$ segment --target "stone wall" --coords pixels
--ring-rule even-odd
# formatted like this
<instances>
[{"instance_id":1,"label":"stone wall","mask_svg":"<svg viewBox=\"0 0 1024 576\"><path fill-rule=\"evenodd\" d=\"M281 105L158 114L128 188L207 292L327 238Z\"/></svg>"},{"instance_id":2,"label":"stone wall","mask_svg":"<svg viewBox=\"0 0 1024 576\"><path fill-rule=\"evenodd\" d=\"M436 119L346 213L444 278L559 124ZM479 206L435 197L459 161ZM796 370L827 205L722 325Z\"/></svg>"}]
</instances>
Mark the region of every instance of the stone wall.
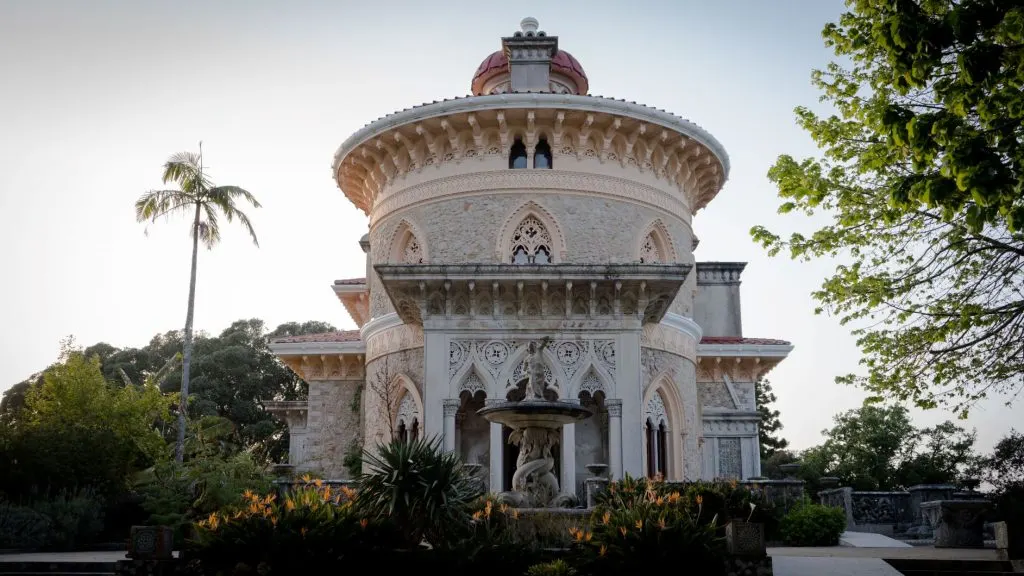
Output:
<instances>
[{"instance_id":1,"label":"stone wall","mask_svg":"<svg viewBox=\"0 0 1024 576\"><path fill-rule=\"evenodd\" d=\"M847 518L847 527L848 531L877 533L889 536L893 536L904 532L917 522L916 517L920 514L912 504L911 491L854 491L850 488L844 487L819 492L819 498L822 505L844 508Z\"/></svg>"},{"instance_id":2,"label":"stone wall","mask_svg":"<svg viewBox=\"0 0 1024 576\"><path fill-rule=\"evenodd\" d=\"M360 442L361 418L361 408L360 397L363 382L359 380L329 380L309 382L308 411L308 420L305 450L306 460L298 467L299 471L311 470L318 472L327 478L336 479L350 478L351 474L343 464L346 453Z\"/></svg>"},{"instance_id":3,"label":"stone wall","mask_svg":"<svg viewBox=\"0 0 1024 576\"><path fill-rule=\"evenodd\" d=\"M393 253L391 245L399 228L411 225L430 263L506 263L505 247L499 247L505 234L519 223L508 219L529 203L536 207L542 222L564 254L555 254L556 261L583 264L639 262L641 243L654 222L670 245L662 248L671 254L660 255L663 261L692 262L692 233L688 223L669 213L636 203L579 193L546 191L495 193L436 200L414 205L389 215L373 225L370 232L373 263L389 262ZM371 315L377 317L392 311L392 305L379 283L370 275ZM682 290L671 310L680 314L691 315L694 284Z\"/></svg>"}]
</instances>

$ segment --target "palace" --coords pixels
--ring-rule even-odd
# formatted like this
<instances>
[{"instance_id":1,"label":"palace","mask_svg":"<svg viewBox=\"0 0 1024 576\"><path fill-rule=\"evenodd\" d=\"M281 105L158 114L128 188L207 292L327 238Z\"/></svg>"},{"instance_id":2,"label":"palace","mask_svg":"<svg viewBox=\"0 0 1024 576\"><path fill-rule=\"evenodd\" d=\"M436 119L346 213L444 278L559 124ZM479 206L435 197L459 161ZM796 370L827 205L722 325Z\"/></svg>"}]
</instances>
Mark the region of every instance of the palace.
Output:
<instances>
[{"instance_id":1,"label":"palace","mask_svg":"<svg viewBox=\"0 0 1024 576\"><path fill-rule=\"evenodd\" d=\"M542 340L546 395L585 404L596 416L563 428L555 465L564 490L579 492L592 464L605 464L613 477L661 474L669 480L755 477L761 475L754 383L793 349L786 341L743 337L740 310L741 262L696 262L693 216L718 195L730 171L726 150L701 127L672 114L632 102L588 95L588 78L579 62L528 18L479 67L471 81L472 95L408 108L371 122L342 143L333 160L334 178L345 196L368 216L369 232L359 241L366 260L366 277L334 281L333 290L360 329L275 340L271 350L310 385L307 401L266 403L267 408L287 421L291 438L289 462L297 471L316 470L330 478L348 478L350 458L391 439L440 438L444 447L480 468L492 491L508 490L517 454L502 425L484 420L476 412L491 402L522 398L528 343Z\"/></svg>"}]
</instances>

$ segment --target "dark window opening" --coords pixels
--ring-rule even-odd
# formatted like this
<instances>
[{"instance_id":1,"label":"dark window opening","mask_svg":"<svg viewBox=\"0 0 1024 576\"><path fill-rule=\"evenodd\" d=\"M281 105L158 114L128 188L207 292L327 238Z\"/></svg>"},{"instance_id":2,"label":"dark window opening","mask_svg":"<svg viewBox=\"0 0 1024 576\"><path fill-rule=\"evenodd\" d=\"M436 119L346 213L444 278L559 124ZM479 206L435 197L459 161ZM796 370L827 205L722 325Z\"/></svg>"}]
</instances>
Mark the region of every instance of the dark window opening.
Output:
<instances>
[{"instance_id":1,"label":"dark window opening","mask_svg":"<svg viewBox=\"0 0 1024 576\"><path fill-rule=\"evenodd\" d=\"M549 169L553 167L551 148L545 138L541 138L535 149L534 158L534 168L543 169Z\"/></svg>"},{"instance_id":2,"label":"dark window opening","mask_svg":"<svg viewBox=\"0 0 1024 576\"><path fill-rule=\"evenodd\" d=\"M527 168L527 153L526 148L520 139L517 138L511 147L509 159L509 169L523 169Z\"/></svg>"}]
</instances>

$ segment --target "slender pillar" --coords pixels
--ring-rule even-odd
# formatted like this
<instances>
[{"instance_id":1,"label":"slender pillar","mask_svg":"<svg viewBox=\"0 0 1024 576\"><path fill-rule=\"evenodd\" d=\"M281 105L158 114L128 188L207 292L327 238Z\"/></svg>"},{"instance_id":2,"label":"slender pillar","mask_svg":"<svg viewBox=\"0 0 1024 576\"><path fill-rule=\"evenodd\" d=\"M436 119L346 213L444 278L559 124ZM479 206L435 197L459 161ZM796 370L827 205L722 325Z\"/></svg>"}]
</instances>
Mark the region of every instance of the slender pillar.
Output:
<instances>
[{"instance_id":1,"label":"slender pillar","mask_svg":"<svg viewBox=\"0 0 1024 576\"><path fill-rule=\"evenodd\" d=\"M609 473L612 480L621 480L623 476L622 441L622 401L618 399L609 399L606 403L609 416L608 440L609 450Z\"/></svg>"},{"instance_id":2,"label":"slender pillar","mask_svg":"<svg viewBox=\"0 0 1024 576\"><path fill-rule=\"evenodd\" d=\"M644 461L643 454L644 444L642 419L643 409L641 396L642 388L640 349L640 331L619 334L615 352L616 372L616 387L621 403L621 451L622 473L628 473L635 477L642 476L645 472L643 466Z\"/></svg>"},{"instance_id":3,"label":"slender pillar","mask_svg":"<svg viewBox=\"0 0 1024 576\"><path fill-rule=\"evenodd\" d=\"M455 450L455 442L456 424L455 420L456 414L461 403L458 399L445 399L443 402L443 447L445 452L451 452Z\"/></svg>"},{"instance_id":4,"label":"slender pillar","mask_svg":"<svg viewBox=\"0 0 1024 576\"><path fill-rule=\"evenodd\" d=\"M561 492L568 494L576 494L576 474L575 449L576 445L575 438L575 424L565 424L562 429L562 435L560 444L561 452Z\"/></svg>"},{"instance_id":5,"label":"slender pillar","mask_svg":"<svg viewBox=\"0 0 1024 576\"><path fill-rule=\"evenodd\" d=\"M502 441L502 424L492 422L490 425L490 492L501 492L503 489L502 485L504 476L503 463L504 465L504 444Z\"/></svg>"},{"instance_id":6,"label":"slender pillar","mask_svg":"<svg viewBox=\"0 0 1024 576\"><path fill-rule=\"evenodd\" d=\"M424 437L432 440L444 435L445 431L443 423L448 421L443 418L443 400L450 395L448 364L449 353L447 336L443 332L425 331L424 336L425 343L424 350L424 419L423 424Z\"/></svg>"},{"instance_id":7,"label":"slender pillar","mask_svg":"<svg viewBox=\"0 0 1024 576\"><path fill-rule=\"evenodd\" d=\"M502 424L491 422L489 425L489 466L490 470L489 491L493 493L501 492L504 489L502 485L504 476L503 463L504 465L504 444L502 441ZM485 399L485 406L500 403L501 399Z\"/></svg>"}]
</instances>

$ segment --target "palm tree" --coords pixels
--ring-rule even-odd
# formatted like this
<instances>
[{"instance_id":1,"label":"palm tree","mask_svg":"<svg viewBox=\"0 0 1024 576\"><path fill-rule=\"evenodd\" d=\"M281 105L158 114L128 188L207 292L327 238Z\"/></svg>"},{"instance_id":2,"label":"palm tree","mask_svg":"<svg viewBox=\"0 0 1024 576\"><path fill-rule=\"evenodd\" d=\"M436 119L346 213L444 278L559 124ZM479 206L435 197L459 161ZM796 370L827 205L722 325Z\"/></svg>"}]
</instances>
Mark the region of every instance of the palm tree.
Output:
<instances>
[{"instance_id":1,"label":"palm tree","mask_svg":"<svg viewBox=\"0 0 1024 576\"><path fill-rule=\"evenodd\" d=\"M154 222L159 218L179 214L189 214L193 216L191 228L192 246L191 270L187 311L184 333L180 399L175 457L178 462L183 461L191 357L193 341L193 322L196 284L198 247L200 240L210 250L221 238L219 222L222 215L229 223L237 218L249 233L254 244L259 246L250 218L236 206L236 199L241 198L247 201L254 207L259 208L260 204L251 193L237 186L215 186L203 172L201 142L199 153L183 152L172 155L164 165L163 184L175 182L180 189L152 190L142 195L135 203L136 217L139 222Z\"/></svg>"}]
</instances>

